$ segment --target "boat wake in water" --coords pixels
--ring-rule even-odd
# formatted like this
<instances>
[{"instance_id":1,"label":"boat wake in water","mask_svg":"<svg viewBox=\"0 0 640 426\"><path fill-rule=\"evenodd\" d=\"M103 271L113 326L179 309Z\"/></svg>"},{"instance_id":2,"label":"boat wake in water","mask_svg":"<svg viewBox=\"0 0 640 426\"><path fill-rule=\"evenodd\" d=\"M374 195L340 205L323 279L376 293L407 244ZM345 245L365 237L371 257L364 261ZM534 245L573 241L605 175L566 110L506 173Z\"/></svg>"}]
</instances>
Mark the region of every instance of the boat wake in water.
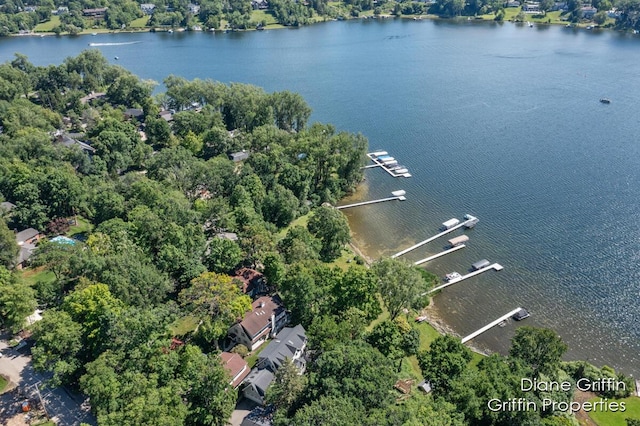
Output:
<instances>
[{"instance_id":1,"label":"boat wake in water","mask_svg":"<svg viewBox=\"0 0 640 426\"><path fill-rule=\"evenodd\" d=\"M95 47L104 46L116 46L129 45L134 44L141 43L141 41L134 41L130 42L115 42L95 43L89 43L89 46Z\"/></svg>"}]
</instances>

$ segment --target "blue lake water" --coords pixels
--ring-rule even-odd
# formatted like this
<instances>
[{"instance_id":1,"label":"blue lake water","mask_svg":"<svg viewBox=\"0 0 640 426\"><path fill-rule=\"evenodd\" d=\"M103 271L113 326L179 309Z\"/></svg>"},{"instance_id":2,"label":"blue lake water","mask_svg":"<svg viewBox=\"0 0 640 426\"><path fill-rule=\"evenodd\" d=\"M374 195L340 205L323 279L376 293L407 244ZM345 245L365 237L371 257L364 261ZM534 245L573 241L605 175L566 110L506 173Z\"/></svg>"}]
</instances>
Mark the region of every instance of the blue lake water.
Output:
<instances>
[{"instance_id":1,"label":"blue lake water","mask_svg":"<svg viewBox=\"0 0 640 426\"><path fill-rule=\"evenodd\" d=\"M637 65L640 54L640 38L607 32L466 22L458 24L432 21L373 20L325 23L299 29L243 33L120 34L58 38L20 37L0 40L0 61L10 60L14 52L24 53L36 64L58 63L95 43L141 43L98 47L111 62L124 66L143 78L161 82L168 74L256 84L270 91L287 89L301 93L314 110L312 120L334 123L338 129L364 133L373 148L384 148L412 171L412 179L393 179L378 169L366 170L366 181L353 200L386 197L392 189L406 189L408 201L369 206L347 211L357 241L374 257L393 253L435 234L442 221L470 213L480 218L466 248L426 265L441 276L450 271L466 272L473 262L485 258L505 266L502 272L487 272L449 288L436 297L436 311L457 334L465 335L518 306L527 306L533 315L525 323L556 329L570 346L568 358L581 358L640 375L640 118L638 114L640 80ZM507 324L473 340L476 346L505 352L516 325ZM413 261L440 251L447 241L443 237L405 256ZM601 96L611 98L611 105L600 104Z\"/></svg>"}]
</instances>

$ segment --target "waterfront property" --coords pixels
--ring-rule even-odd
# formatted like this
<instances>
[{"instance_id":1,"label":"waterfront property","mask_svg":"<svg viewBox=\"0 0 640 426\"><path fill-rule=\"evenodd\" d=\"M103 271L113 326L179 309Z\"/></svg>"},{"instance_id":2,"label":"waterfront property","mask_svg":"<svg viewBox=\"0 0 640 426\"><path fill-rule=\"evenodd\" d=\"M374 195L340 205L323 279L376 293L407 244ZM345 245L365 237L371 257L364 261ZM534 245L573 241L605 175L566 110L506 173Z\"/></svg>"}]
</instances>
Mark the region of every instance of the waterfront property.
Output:
<instances>
[{"instance_id":1,"label":"waterfront property","mask_svg":"<svg viewBox=\"0 0 640 426\"><path fill-rule=\"evenodd\" d=\"M275 295L273 296L264 296L259 298L252 303L252 311L247 313L243 319L231 327L228 332L229 343L228 347L232 347L237 344L242 344L252 351L259 347L270 337L277 334L288 322L289 316L279 296Z\"/></svg>"},{"instance_id":2,"label":"waterfront property","mask_svg":"<svg viewBox=\"0 0 640 426\"><path fill-rule=\"evenodd\" d=\"M479 222L478 218L468 214L464 215L465 221L461 223L453 224L449 227L443 231L425 240L418 243L391 256L393 259L416 249L432 241L453 231L462 227L471 228L475 226ZM451 219L443 224L443 226L448 223L452 223L453 220L460 222L456 219Z\"/></svg>"},{"instance_id":3,"label":"waterfront property","mask_svg":"<svg viewBox=\"0 0 640 426\"><path fill-rule=\"evenodd\" d=\"M455 284L472 277L478 275L491 269L498 271L502 270L503 266L497 263L495 263L478 269L470 273L465 275L461 275L456 272L448 274L446 283L436 287L422 294L425 295L433 293L443 289L451 285Z\"/></svg>"}]
</instances>

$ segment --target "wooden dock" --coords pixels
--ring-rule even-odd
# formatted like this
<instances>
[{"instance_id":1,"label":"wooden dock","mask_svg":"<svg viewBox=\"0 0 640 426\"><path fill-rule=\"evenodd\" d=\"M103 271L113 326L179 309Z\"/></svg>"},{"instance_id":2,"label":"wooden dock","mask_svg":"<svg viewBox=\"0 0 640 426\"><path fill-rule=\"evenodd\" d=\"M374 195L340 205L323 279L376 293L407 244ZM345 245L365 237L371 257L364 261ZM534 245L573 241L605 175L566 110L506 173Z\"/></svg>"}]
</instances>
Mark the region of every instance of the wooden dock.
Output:
<instances>
[{"instance_id":1,"label":"wooden dock","mask_svg":"<svg viewBox=\"0 0 640 426\"><path fill-rule=\"evenodd\" d=\"M338 206L335 208L339 210L349 208L362 206L372 204L396 200L403 201L407 200L405 196L395 196L391 197L380 199L355 203L346 205Z\"/></svg>"},{"instance_id":2,"label":"wooden dock","mask_svg":"<svg viewBox=\"0 0 640 426\"><path fill-rule=\"evenodd\" d=\"M519 307L504 315L492 322L463 338L462 337L461 343L465 343L483 333L514 315L523 308Z\"/></svg>"},{"instance_id":3,"label":"wooden dock","mask_svg":"<svg viewBox=\"0 0 640 426\"><path fill-rule=\"evenodd\" d=\"M426 258L414 262L414 265L418 266L419 265L430 261L440 257L458 250L463 248L465 247L464 243L454 247Z\"/></svg>"},{"instance_id":4,"label":"wooden dock","mask_svg":"<svg viewBox=\"0 0 640 426\"><path fill-rule=\"evenodd\" d=\"M478 218L472 217L471 218L452 227L440 233L429 238L414 245L395 254L390 257L395 258L405 254L418 248L432 241L458 229L472 222Z\"/></svg>"},{"instance_id":5,"label":"wooden dock","mask_svg":"<svg viewBox=\"0 0 640 426\"><path fill-rule=\"evenodd\" d=\"M421 296L427 295L445 288L451 285L455 284L464 280L480 274L488 270L493 269L499 271L503 269L503 266L497 263L495 263L490 265L472 272L463 276L451 280L426 292L421 294Z\"/></svg>"}]
</instances>

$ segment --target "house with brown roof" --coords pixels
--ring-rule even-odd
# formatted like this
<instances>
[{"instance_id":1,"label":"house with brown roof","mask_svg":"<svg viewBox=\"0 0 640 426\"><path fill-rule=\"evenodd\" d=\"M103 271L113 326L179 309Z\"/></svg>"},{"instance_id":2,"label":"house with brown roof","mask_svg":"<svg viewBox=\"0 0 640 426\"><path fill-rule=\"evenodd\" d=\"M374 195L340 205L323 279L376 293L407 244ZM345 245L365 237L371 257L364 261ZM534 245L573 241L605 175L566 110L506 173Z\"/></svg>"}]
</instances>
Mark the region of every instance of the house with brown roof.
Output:
<instances>
[{"instance_id":1,"label":"house with brown roof","mask_svg":"<svg viewBox=\"0 0 640 426\"><path fill-rule=\"evenodd\" d=\"M248 366L247 362L238 354L226 352L222 352L220 356L222 360L223 367L228 371L232 379L229 384L235 389L237 389L243 381L249 374L251 370Z\"/></svg>"},{"instance_id":2,"label":"house with brown roof","mask_svg":"<svg viewBox=\"0 0 640 426\"><path fill-rule=\"evenodd\" d=\"M249 295L253 299L261 295L266 294L267 290L266 285L266 280L263 274L251 268L241 268L234 274L233 278L241 283L241 289L243 293Z\"/></svg>"},{"instance_id":3,"label":"house with brown roof","mask_svg":"<svg viewBox=\"0 0 640 426\"><path fill-rule=\"evenodd\" d=\"M264 296L259 298L252 303L252 311L248 312L242 320L231 327L228 332L228 336L230 343L230 347L241 344L247 347L251 352L263 344L268 338L276 335L289 322L289 316L279 296L275 295L273 296Z\"/></svg>"}]
</instances>

